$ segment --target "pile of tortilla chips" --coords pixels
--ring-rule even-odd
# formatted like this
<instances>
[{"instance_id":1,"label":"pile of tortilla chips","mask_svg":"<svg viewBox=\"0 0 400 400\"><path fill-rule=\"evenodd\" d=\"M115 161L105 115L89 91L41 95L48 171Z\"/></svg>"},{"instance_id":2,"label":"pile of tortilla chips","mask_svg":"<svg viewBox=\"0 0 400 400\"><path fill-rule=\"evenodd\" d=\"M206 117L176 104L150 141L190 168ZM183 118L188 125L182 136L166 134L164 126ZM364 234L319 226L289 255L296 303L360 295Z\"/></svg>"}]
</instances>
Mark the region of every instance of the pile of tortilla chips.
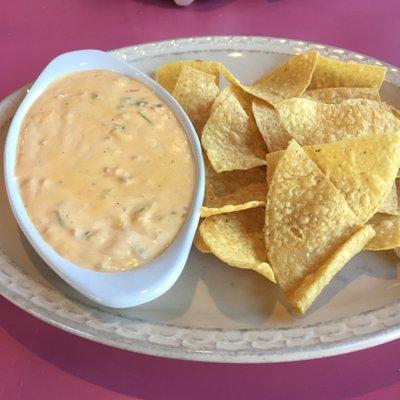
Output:
<instances>
[{"instance_id":1,"label":"pile of tortilla chips","mask_svg":"<svg viewBox=\"0 0 400 400\"><path fill-rule=\"evenodd\" d=\"M380 99L379 91L386 74L385 67L343 62L325 57L316 52L297 54L252 84L241 83L223 64L210 61L179 61L162 66L157 72L157 79L180 103L191 119L199 135L204 150L206 174L206 193L201 213L202 219L194 243L200 251L213 254L230 266L254 270L281 287L289 303L297 310L304 313L334 276L354 255L363 250L386 250L400 248L400 203L399 199L400 135L400 112ZM220 77L231 84L221 90Z\"/></svg>"}]
</instances>

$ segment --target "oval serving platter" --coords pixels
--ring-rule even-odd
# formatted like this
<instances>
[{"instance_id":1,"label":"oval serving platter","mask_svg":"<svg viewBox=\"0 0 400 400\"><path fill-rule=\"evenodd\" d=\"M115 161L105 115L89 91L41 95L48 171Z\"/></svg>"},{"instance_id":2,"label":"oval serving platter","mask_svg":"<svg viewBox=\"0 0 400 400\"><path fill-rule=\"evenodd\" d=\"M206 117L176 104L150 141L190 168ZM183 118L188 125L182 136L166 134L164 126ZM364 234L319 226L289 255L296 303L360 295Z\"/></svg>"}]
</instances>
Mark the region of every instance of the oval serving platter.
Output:
<instances>
[{"instance_id":1,"label":"oval serving platter","mask_svg":"<svg viewBox=\"0 0 400 400\"><path fill-rule=\"evenodd\" d=\"M52 272L33 250L18 228L9 207L2 177L0 187L0 293L24 310L57 327L92 340L132 351L174 358L203 361L236 362L275 362L308 359L340 354L380 344L400 337L400 270L393 252L364 252L355 257L334 279L331 284L304 316L292 316L280 302L279 291L257 273L228 267L211 255L202 254L193 248L186 266L178 282L162 297L142 306L120 310L102 307L82 297ZM278 64L289 55L302 51L317 50L323 54L349 61L367 62L388 67L387 79L382 90L382 99L400 108L400 71L396 68L354 52L316 44L283 39L260 37L204 37L167 41L127 47L113 52L151 76L159 65L178 59L203 59L223 62L242 82L250 82ZM0 103L0 136L2 153L9 122L26 92L26 88L22 88Z\"/></svg>"}]
</instances>

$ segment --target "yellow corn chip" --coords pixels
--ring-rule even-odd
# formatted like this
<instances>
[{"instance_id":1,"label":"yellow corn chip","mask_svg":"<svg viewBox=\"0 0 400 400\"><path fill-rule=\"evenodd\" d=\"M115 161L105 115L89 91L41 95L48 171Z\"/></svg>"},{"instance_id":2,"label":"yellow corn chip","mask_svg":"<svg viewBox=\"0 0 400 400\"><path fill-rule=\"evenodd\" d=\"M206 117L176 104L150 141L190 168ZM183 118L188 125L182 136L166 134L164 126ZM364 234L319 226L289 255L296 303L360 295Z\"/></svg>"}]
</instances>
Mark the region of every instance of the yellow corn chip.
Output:
<instances>
[{"instance_id":1,"label":"yellow corn chip","mask_svg":"<svg viewBox=\"0 0 400 400\"><path fill-rule=\"evenodd\" d=\"M392 135L374 135L344 140L340 142L303 147L305 151L344 196L348 204L355 214L359 223L363 223L369 220L377 211L391 190L400 164L400 134ZM270 182L279 159L285 152L269 153L266 158L267 164L267 180Z\"/></svg>"},{"instance_id":2,"label":"yellow corn chip","mask_svg":"<svg viewBox=\"0 0 400 400\"><path fill-rule=\"evenodd\" d=\"M280 150L286 149L288 144L292 138L288 133L281 123L279 114L274 108L267 103L261 100L255 99L252 104L252 109L257 126L267 146L269 152L274 152Z\"/></svg>"},{"instance_id":3,"label":"yellow corn chip","mask_svg":"<svg viewBox=\"0 0 400 400\"><path fill-rule=\"evenodd\" d=\"M376 101L380 101L379 89L375 88L353 87L339 87L335 88L325 88L321 89L309 90L303 93L301 97L310 99L316 101L332 104L338 104L346 100L357 98L368 99Z\"/></svg>"},{"instance_id":4,"label":"yellow corn chip","mask_svg":"<svg viewBox=\"0 0 400 400\"><path fill-rule=\"evenodd\" d=\"M274 282L274 277L271 269L267 261L263 235L264 215L264 207L250 209L226 214L215 215L204 219L200 226L199 230L204 242L214 255L229 265L235 267L254 270L260 273L270 280Z\"/></svg>"},{"instance_id":5,"label":"yellow corn chip","mask_svg":"<svg viewBox=\"0 0 400 400\"><path fill-rule=\"evenodd\" d=\"M400 246L400 216L397 216L385 214L375 214L368 223L372 226L376 233L375 237L365 246L365 250L372 250L376 251L381 250L386 250L393 249Z\"/></svg>"},{"instance_id":6,"label":"yellow corn chip","mask_svg":"<svg viewBox=\"0 0 400 400\"><path fill-rule=\"evenodd\" d=\"M314 52L310 52L297 55L290 58L280 66L272 72L268 73L255 83L250 85L241 84L233 75L230 71L223 67L222 71L227 80L233 84L239 86L245 91L269 103L274 106L281 101L288 98L300 96L306 89L310 82L317 60L318 53Z\"/></svg>"},{"instance_id":7,"label":"yellow corn chip","mask_svg":"<svg viewBox=\"0 0 400 400\"><path fill-rule=\"evenodd\" d=\"M277 281L292 304L302 313L307 309L333 277L351 257L361 250L374 233L372 227L364 227L356 224L356 217L343 196L297 143L292 141L277 164L267 195L265 236L268 259Z\"/></svg>"},{"instance_id":8,"label":"yellow corn chip","mask_svg":"<svg viewBox=\"0 0 400 400\"><path fill-rule=\"evenodd\" d=\"M188 66L184 66L181 71L178 80L172 93L174 98L178 101L191 120L197 132L200 133L210 115L212 105L219 92L219 87L216 85L214 76L209 74L204 73Z\"/></svg>"},{"instance_id":9,"label":"yellow corn chip","mask_svg":"<svg viewBox=\"0 0 400 400\"><path fill-rule=\"evenodd\" d=\"M201 211L201 217L207 217L216 214L242 210L257 207L265 204L267 187L265 167L258 167L247 170L228 171L219 173L215 172L207 159L205 159L206 181L204 202Z\"/></svg>"},{"instance_id":10,"label":"yellow corn chip","mask_svg":"<svg viewBox=\"0 0 400 400\"><path fill-rule=\"evenodd\" d=\"M318 56L309 89L313 89L339 87L361 87L380 88L385 78L386 72L386 68L381 66L375 66L367 64L360 64L343 62L319 55Z\"/></svg>"},{"instance_id":11,"label":"yellow corn chip","mask_svg":"<svg viewBox=\"0 0 400 400\"><path fill-rule=\"evenodd\" d=\"M324 287L328 285L332 279L354 255L363 250L363 246L375 235L374 229L369 225L365 225L358 230L346 241L338 247L325 263L320 266L315 273L311 273L303 280L298 288L289 294L289 301L296 306L301 313L304 313L319 295Z\"/></svg>"},{"instance_id":12,"label":"yellow corn chip","mask_svg":"<svg viewBox=\"0 0 400 400\"><path fill-rule=\"evenodd\" d=\"M219 84L220 68L221 68L219 63L211 61L193 60L181 60L166 64L158 68L156 72L156 81L165 88L168 92L172 93L174 89L179 76L183 67L188 66L195 69L200 71L214 76L216 84Z\"/></svg>"},{"instance_id":13,"label":"yellow corn chip","mask_svg":"<svg viewBox=\"0 0 400 400\"><path fill-rule=\"evenodd\" d=\"M267 182L268 186L270 185L272 181L273 175L275 172L276 167L280 159L284 153L284 151L275 151L277 152L269 153L266 155L267 173ZM304 149L305 150L307 149L307 145Z\"/></svg>"},{"instance_id":14,"label":"yellow corn chip","mask_svg":"<svg viewBox=\"0 0 400 400\"><path fill-rule=\"evenodd\" d=\"M211 112L213 112L229 95L233 95L237 99L248 116L253 117L252 108L252 99L255 97L239 88L241 87L231 85L223 89L217 97L214 102L212 106Z\"/></svg>"},{"instance_id":15,"label":"yellow corn chip","mask_svg":"<svg viewBox=\"0 0 400 400\"><path fill-rule=\"evenodd\" d=\"M286 130L281 122L279 114L276 110L267 103L261 100L255 99L253 102L253 113L258 127L267 145L269 152L272 152L285 149L292 137ZM378 90L373 88L330 88L328 89L318 89L305 92L302 97L325 103L337 104L349 99L356 98L364 98L379 101L380 99Z\"/></svg>"},{"instance_id":16,"label":"yellow corn chip","mask_svg":"<svg viewBox=\"0 0 400 400\"><path fill-rule=\"evenodd\" d=\"M234 95L233 93L232 86L228 86L221 90L219 94L216 98L213 104L211 109L211 113L212 113L216 110L218 106L220 106L223 102L225 100L232 95Z\"/></svg>"},{"instance_id":17,"label":"yellow corn chip","mask_svg":"<svg viewBox=\"0 0 400 400\"><path fill-rule=\"evenodd\" d=\"M299 143L303 146L324 143L336 142L347 138L377 134L392 134L400 131L400 120L394 117L390 109L386 104L365 99L355 99L347 100L339 104L326 104L303 98L294 98L279 103L276 107L279 113L282 124L288 133Z\"/></svg>"},{"instance_id":18,"label":"yellow corn chip","mask_svg":"<svg viewBox=\"0 0 400 400\"><path fill-rule=\"evenodd\" d=\"M197 249L198 250L203 253L211 253L210 249L208 247L205 243L200 234L199 230L197 230L194 241L195 246Z\"/></svg>"},{"instance_id":19,"label":"yellow corn chip","mask_svg":"<svg viewBox=\"0 0 400 400\"><path fill-rule=\"evenodd\" d=\"M206 151L212 166L217 172L248 169L265 164L266 147L253 119L248 116L235 96L228 94L224 100L215 109L208 120L203 130L201 140L203 147Z\"/></svg>"},{"instance_id":20,"label":"yellow corn chip","mask_svg":"<svg viewBox=\"0 0 400 400\"><path fill-rule=\"evenodd\" d=\"M400 211L398 201L397 185L394 183L388 195L385 199L384 201L379 208L377 212L380 213L388 214L393 215L400 215Z\"/></svg>"},{"instance_id":21,"label":"yellow corn chip","mask_svg":"<svg viewBox=\"0 0 400 400\"><path fill-rule=\"evenodd\" d=\"M310 146L306 151L312 159L343 194L350 207L356 215L358 223L363 223L369 220L377 211L391 190L400 165L400 133L392 135L374 135L345 140L340 142L320 145Z\"/></svg>"}]
</instances>

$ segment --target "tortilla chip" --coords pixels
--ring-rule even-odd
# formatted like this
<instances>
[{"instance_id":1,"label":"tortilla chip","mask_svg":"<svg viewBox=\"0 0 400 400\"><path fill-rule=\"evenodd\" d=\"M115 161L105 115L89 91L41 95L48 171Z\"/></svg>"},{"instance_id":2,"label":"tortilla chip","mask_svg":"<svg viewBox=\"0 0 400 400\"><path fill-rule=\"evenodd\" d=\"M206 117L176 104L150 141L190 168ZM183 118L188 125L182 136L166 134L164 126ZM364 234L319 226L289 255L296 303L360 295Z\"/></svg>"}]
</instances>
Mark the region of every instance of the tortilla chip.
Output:
<instances>
[{"instance_id":1,"label":"tortilla chip","mask_svg":"<svg viewBox=\"0 0 400 400\"><path fill-rule=\"evenodd\" d=\"M301 97L310 99L316 101L332 104L338 104L346 100L357 98L374 100L375 101L380 101L379 91L377 88L351 87L339 87L335 88L326 88L322 89L308 90L303 93Z\"/></svg>"},{"instance_id":2,"label":"tortilla chip","mask_svg":"<svg viewBox=\"0 0 400 400\"><path fill-rule=\"evenodd\" d=\"M377 211L391 190L400 165L400 133L392 135L376 135L350 139L341 142L312 146L306 150L313 160L333 183L342 193L350 207L356 215L358 223L363 223L369 220Z\"/></svg>"},{"instance_id":3,"label":"tortilla chip","mask_svg":"<svg viewBox=\"0 0 400 400\"><path fill-rule=\"evenodd\" d=\"M232 88L232 86L228 86L221 90L219 94L216 98L211 108L211 113L213 113L217 108L219 106L229 97L232 95L234 95Z\"/></svg>"},{"instance_id":4,"label":"tortilla chip","mask_svg":"<svg viewBox=\"0 0 400 400\"><path fill-rule=\"evenodd\" d=\"M215 172L207 159L205 159L206 180L204 201L201 210L201 217L207 217L213 215L242 210L257 207L265 204L266 194L267 190L266 173L265 168L258 167L247 170L228 171L219 173Z\"/></svg>"},{"instance_id":5,"label":"tortilla chip","mask_svg":"<svg viewBox=\"0 0 400 400\"><path fill-rule=\"evenodd\" d=\"M267 260L263 235L264 215L264 207L250 209L226 214L215 215L204 219L199 228L200 233L205 243L214 255L229 265L235 267L254 270L260 273L270 280L274 282L274 276Z\"/></svg>"},{"instance_id":6,"label":"tortilla chip","mask_svg":"<svg viewBox=\"0 0 400 400\"><path fill-rule=\"evenodd\" d=\"M178 80L172 93L173 97L178 101L191 120L197 132L200 133L210 115L212 105L219 92L219 88L215 83L215 77L212 75L204 73L188 66L184 66L181 71Z\"/></svg>"},{"instance_id":7,"label":"tortilla chip","mask_svg":"<svg viewBox=\"0 0 400 400\"><path fill-rule=\"evenodd\" d=\"M203 130L201 140L203 147L206 151L212 166L217 172L248 169L265 164L266 147L253 119L248 116L234 95L229 94L215 109L208 120Z\"/></svg>"},{"instance_id":8,"label":"tortilla chip","mask_svg":"<svg viewBox=\"0 0 400 400\"><path fill-rule=\"evenodd\" d=\"M269 152L273 152L285 149L290 141L293 137L287 132L280 119L279 113L267 103L261 100L255 99L253 102L253 113L258 127L268 148ZM337 104L349 99L356 98L363 98L380 101L379 90L371 88L333 88L329 89L318 89L305 92L302 97L325 103Z\"/></svg>"},{"instance_id":9,"label":"tortilla chip","mask_svg":"<svg viewBox=\"0 0 400 400\"><path fill-rule=\"evenodd\" d=\"M233 95L237 99L248 116L253 117L252 108L252 101L254 97L250 94L242 90L240 87L231 85L223 89L215 100L212 106L211 111L212 113L229 95Z\"/></svg>"},{"instance_id":10,"label":"tortilla chip","mask_svg":"<svg viewBox=\"0 0 400 400\"><path fill-rule=\"evenodd\" d=\"M269 187L272 181L273 176L275 172L277 164L284 153L284 151L275 151L277 152L269 153L266 155L267 173L267 183L268 187ZM304 146L304 150L308 149Z\"/></svg>"},{"instance_id":11,"label":"tortilla chip","mask_svg":"<svg viewBox=\"0 0 400 400\"><path fill-rule=\"evenodd\" d=\"M393 215L400 215L400 211L399 207L398 198L397 186L396 183L394 183L388 195L385 199L384 201L379 208L377 212L380 213L388 214Z\"/></svg>"},{"instance_id":12,"label":"tortilla chip","mask_svg":"<svg viewBox=\"0 0 400 400\"><path fill-rule=\"evenodd\" d=\"M292 141L277 164L267 195L265 236L268 259L277 281L292 304L301 312L305 312L322 290L351 257L361 250L374 233L372 227L364 227L356 224L356 217L343 196L297 143Z\"/></svg>"},{"instance_id":13,"label":"tortilla chip","mask_svg":"<svg viewBox=\"0 0 400 400\"><path fill-rule=\"evenodd\" d=\"M272 72L268 73L255 83L250 85L241 84L224 66L222 71L226 79L235 85L239 86L245 91L261 99L266 101L273 106L283 100L288 98L300 96L305 91L309 84L317 61L318 52L310 52L297 55L290 58L276 69Z\"/></svg>"},{"instance_id":14,"label":"tortilla chip","mask_svg":"<svg viewBox=\"0 0 400 400\"><path fill-rule=\"evenodd\" d=\"M199 230L197 230L196 233L194 241L194 244L197 249L198 250L203 253L211 253L210 249L208 247L205 243L200 234Z\"/></svg>"},{"instance_id":15,"label":"tortilla chip","mask_svg":"<svg viewBox=\"0 0 400 400\"><path fill-rule=\"evenodd\" d=\"M363 246L375 235L374 229L370 225L365 225L355 232L348 240L338 247L325 263L320 266L315 273L311 273L305 278L297 289L289 294L289 301L296 306L301 313L304 313L319 295L324 287L328 285L333 277L338 273L353 256L363 250Z\"/></svg>"},{"instance_id":16,"label":"tortilla chip","mask_svg":"<svg viewBox=\"0 0 400 400\"><path fill-rule=\"evenodd\" d=\"M273 152L287 148L288 144L292 138L283 126L278 113L274 108L267 103L261 100L255 99L252 104L252 108L255 120L258 128L267 146L269 152Z\"/></svg>"},{"instance_id":17,"label":"tortilla chip","mask_svg":"<svg viewBox=\"0 0 400 400\"><path fill-rule=\"evenodd\" d=\"M375 135L344 140L340 142L303 147L306 152L327 177L344 196L348 204L355 214L359 223L363 223L369 220L377 211L391 190L400 164L400 134L392 135ZM270 183L279 159L284 152L269 153L266 158L267 164L267 181Z\"/></svg>"},{"instance_id":18,"label":"tortilla chip","mask_svg":"<svg viewBox=\"0 0 400 400\"><path fill-rule=\"evenodd\" d=\"M281 123L289 134L297 140L302 146L323 143L328 143L354 137L378 134L392 134L396 132L400 132L400 120L394 117L389 107L384 103L363 99L355 99L347 100L339 104L326 104L303 98L296 98L280 102L276 107L280 115Z\"/></svg>"},{"instance_id":19,"label":"tortilla chip","mask_svg":"<svg viewBox=\"0 0 400 400\"><path fill-rule=\"evenodd\" d=\"M360 64L344 62L318 55L318 57L309 88L310 89L341 87L361 87L380 88L385 78L386 72L386 68L381 66L375 66L367 64Z\"/></svg>"},{"instance_id":20,"label":"tortilla chip","mask_svg":"<svg viewBox=\"0 0 400 400\"><path fill-rule=\"evenodd\" d=\"M207 74L213 75L215 79L215 83L219 84L220 68L221 68L219 63L211 61L193 60L181 60L166 64L158 68L155 79L161 85L169 92L172 93L174 89L179 76L183 67L188 66L195 69Z\"/></svg>"},{"instance_id":21,"label":"tortilla chip","mask_svg":"<svg viewBox=\"0 0 400 400\"><path fill-rule=\"evenodd\" d=\"M375 214L368 223L372 226L376 233L375 237L365 246L365 250L373 250L373 251L393 249L400 246L400 216L397 216L385 214Z\"/></svg>"}]
</instances>

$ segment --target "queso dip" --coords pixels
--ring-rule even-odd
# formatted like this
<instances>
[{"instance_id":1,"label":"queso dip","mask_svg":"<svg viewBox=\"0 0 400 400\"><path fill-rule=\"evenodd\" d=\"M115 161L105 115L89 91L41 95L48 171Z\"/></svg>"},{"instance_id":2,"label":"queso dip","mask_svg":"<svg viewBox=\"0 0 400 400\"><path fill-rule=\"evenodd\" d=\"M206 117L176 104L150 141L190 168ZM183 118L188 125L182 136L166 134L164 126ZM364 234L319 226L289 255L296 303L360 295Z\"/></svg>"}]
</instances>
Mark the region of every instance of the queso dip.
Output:
<instances>
[{"instance_id":1,"label":"queso dip","mask_svg":"<svg viewBox=\"0 0 400 400\"><path fill-rule=\"evenodd\" d=\"M62 256L78 265L102 271L118 271L130 269L154 258L166 249L181 228L190 207L195 183L195 165L191 148L184 130L171 110L154 92L143 84L127 76L104 70L91 70L67 75L49 86L30 108L24 120L19 142L16 174L22 196L30 218L46 241Z\"/></svg>"}]
</instances>

